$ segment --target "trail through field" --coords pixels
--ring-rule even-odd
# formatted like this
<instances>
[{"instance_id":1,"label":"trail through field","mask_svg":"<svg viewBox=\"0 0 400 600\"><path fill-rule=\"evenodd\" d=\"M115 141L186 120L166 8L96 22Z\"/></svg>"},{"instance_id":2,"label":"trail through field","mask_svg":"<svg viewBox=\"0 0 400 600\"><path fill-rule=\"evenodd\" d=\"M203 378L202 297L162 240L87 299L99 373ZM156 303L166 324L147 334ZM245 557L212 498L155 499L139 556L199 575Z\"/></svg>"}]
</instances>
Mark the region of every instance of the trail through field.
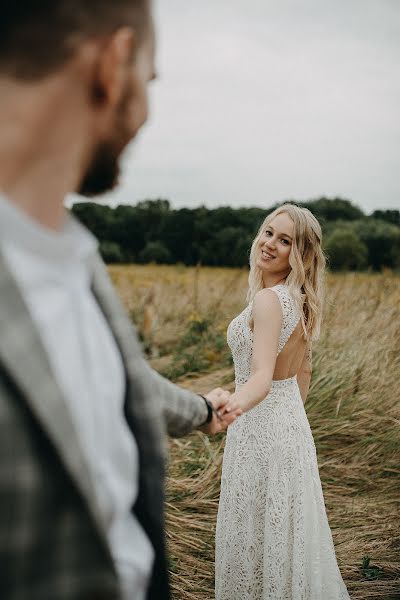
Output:
<instances>
[{"instance_id":1,"label":"trail through field","mask_svg":"<svg viewBox=\"0 0 400 600\"><path fill-rule=\"evenodd\" d=\"M177 383L182 387L204 394L217 387L221 387L231 392L234 390L234 375L232 366L227 368L219 369L208 374L201 375L196 377L182 378Z\"/></svg>"}]
</instances>

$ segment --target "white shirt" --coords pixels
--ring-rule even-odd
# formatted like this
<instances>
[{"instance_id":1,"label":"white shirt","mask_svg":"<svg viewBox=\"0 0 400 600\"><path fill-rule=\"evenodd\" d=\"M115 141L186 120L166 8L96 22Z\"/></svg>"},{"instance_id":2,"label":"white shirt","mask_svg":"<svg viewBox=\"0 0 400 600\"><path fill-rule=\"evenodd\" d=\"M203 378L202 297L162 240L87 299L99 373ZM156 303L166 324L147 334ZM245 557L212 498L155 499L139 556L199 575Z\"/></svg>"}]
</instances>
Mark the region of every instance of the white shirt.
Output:
<instances>
[{"instance_id":1,"label":"white shirt","mask_svg":"<svg viewBox=\"0 0 400 600\"><path fill-rule=\"evenodd\" d=\"M92 475L95 488L108 530L108 541L127 598L144 599L154 558L154 551L148 538L135 516L130 511L138 495L138 451L134 437L124 417L125 378L121 356L107 323L90 289L91 279L88 260L97 248L97 240L81 225L68 215L62 230L57 232L44 228L24 214L0 195L0 247L17 282L40 334L55 375L67 403Z\"/></svg>"}]
</instances>

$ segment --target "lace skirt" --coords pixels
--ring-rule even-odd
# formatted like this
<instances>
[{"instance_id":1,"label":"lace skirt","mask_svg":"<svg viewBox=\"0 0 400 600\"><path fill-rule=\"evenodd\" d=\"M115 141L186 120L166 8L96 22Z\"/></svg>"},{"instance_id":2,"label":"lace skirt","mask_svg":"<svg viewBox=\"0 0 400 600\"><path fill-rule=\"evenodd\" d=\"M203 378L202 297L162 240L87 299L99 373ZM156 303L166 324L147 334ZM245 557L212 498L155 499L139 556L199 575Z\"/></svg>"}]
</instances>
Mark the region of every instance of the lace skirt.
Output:
<instances>
[{"instance_id":1,"label":"lace skirt","mask_svg":"<svg viewBox=\"0 0 400 600\"><path fill-rule=\"evenodd\" d=\"M242 416L228 429L222 469L221 490L216 532L215 592L217 600L348 600L349 596L338 568L331 533L326 514L313 438L295 377L280 381L274 381L269 395L265 400Z\"/></svg>"}]
</instances>

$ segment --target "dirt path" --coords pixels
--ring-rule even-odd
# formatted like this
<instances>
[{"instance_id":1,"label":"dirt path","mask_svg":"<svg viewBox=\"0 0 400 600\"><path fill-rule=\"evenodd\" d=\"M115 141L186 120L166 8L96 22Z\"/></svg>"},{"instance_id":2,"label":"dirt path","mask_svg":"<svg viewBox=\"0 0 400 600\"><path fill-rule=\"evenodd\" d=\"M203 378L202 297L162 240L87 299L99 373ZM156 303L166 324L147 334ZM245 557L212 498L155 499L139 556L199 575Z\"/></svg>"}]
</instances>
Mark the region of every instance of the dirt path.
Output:
<instances>
[{"instance_id":1,"label":"dirt path","mask_svg":"<svg viewBox=\"0 0 400 600\"><path fill-rule=\"evenodd\" d=\"M232 367L227 367L202 375L183 378L177 381L177 384L182 387L188 389L201 393L205 393L217 387L222 387L232 392L234 388L234 376Z\"/></svg>"}]
</instances>

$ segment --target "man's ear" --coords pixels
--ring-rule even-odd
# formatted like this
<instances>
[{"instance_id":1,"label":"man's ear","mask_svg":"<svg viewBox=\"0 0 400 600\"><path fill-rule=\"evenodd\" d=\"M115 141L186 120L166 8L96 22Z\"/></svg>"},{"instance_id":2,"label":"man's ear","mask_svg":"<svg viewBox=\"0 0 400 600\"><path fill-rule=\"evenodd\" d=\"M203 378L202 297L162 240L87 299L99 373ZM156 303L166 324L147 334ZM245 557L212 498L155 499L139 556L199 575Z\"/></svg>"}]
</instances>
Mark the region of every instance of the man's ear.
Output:
<instances>
[{"instance_id":1,"label":"man's ear","mask_svg":"<svg viewBox=\"0 0 400 600\"><path fill-rule=\"evenodd\" d=\"M94 99L97 103L106 104L113 106L118 103L126 88L127 71L134 68L133 61L137 46L137 40L134 30L128 27L123 27L114 32L103 44L99 45L98 58L96 62L93 85L94 93Z\"/></svg>"}]
</instances>

